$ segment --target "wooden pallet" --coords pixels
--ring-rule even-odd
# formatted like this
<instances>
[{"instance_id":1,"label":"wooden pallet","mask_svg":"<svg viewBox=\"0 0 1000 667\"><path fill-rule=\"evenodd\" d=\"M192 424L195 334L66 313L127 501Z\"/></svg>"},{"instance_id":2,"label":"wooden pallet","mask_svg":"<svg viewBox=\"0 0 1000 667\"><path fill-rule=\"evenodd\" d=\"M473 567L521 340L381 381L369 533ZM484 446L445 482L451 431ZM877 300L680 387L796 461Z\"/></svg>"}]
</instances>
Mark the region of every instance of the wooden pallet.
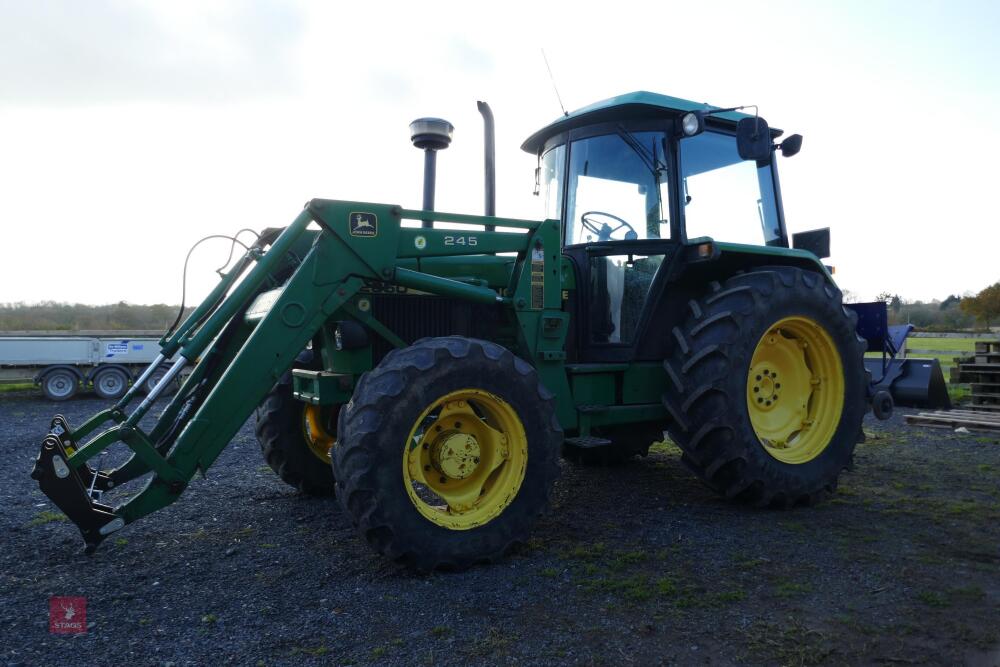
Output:
<instances>
[{"instance_id":1,"label":"wooden pallet","mask_svg":"<svg viewBox=\"0 0 1000 667\"><path fill-rule=\"evenodd\" d=\"M971 431L1000 432L1000 413L995 414L964 410L953 410L949 411L922 412L914 415L906 415L905 419L908 424L928 427L953 429L963 427Z\"/></svg>"},{"instance_id":2,"label":"wooden pallet","mask_svg":"<svg viewBox=\"0 0 1000 667\"><path fill-rule=\"evenodd\" d=\"M1000 413L1000 341L980 341L975 343L975 351L972 356L955 359L956 364L951 370L951 384L970 384L970 404L968 408L981 414L991 415Z\"/></svg>"}]
</instances>

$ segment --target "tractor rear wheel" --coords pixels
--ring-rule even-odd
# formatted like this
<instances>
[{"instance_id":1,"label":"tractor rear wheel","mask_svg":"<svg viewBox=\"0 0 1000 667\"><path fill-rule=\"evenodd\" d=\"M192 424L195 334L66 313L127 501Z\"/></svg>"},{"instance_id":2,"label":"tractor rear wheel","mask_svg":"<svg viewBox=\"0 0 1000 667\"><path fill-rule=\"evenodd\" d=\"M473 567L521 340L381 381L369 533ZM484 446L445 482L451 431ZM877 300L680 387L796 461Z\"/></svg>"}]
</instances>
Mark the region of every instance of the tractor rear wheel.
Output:
<instances>
[{"instance_id":1,"label":"tractor rear wheel","mask_svg":"<svg viewBox=\"0 0 1000 667\"><path fill-rule=\"evenodd\" d=\"M395 561L420 571L463 568L500 557L513 543L525 540L531 526L546 507L558 472L557 457L563 433L555 416L554 396L541 384L534 368L501 346L485 341L455 336L425 339L387 355L374 370L361 377L351 401L342 409L333 460L339 503L373 549Z\"/></svg>"},{"instance_id":2,"label":"tractor rear wheel","mask_svg":"<svg viewBox=\"0 0 1000 667\"><path fill-rule=\"evenodd\" d=\"M714 283L706 297L690 301L690 313L683 325L673 328L672 353L664 363L669 379L663 402L674 419L668 430L683 452L682 461L713 489L726 496L758 505L782 507L814 503L835 490L840 471L849 466L866 407L866 378L863 362L864 343L855 334L856 316L842 305L842 293L820 274L789 267L771 267L733 276L722 284Z\"/></svg>"},{"instance_id":3,"label":"tractor rear wheel","mask_svg":"<svg viewBox=\"0 0 1000 667\"><path fill-rule=\"evenodd\" d=\"M336 423L341 406L312 406L297 400L292 395L291 373L286 373L275 386L256 410L255 433L266 462L283 481L305 494L317 496L331 496L334 492L334 482L329 452L335 441Z\"/></svg>"}]
</instances>

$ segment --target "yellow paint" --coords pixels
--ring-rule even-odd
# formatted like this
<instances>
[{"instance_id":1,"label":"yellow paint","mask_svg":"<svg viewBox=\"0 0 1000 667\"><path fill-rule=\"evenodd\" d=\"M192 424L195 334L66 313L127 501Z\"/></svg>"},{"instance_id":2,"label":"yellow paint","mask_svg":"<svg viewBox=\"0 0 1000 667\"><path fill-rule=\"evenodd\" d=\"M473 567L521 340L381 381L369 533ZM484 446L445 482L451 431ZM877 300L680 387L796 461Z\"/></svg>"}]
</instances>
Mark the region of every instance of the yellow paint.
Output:
<instances>
[{"instance_id":1,"label":"yellow paint","mask_svg":"<svg viewBox=\"0 0 1000 667\"><path fill-rule=\"evenodd\" d=\"M403 449L403 479L408 495L420 513L435 524L453 530L468 530L487 523L500 515L516 496L524 479L527 461L527 440L522 422L510 404L494 394L476 389L463 389L441 396L425 409L416 422Z\"/></svg>"},{"instance_id":2,"label":"yellow paint","mask_svg":"<svg viewBox=\"0 0 1000 667\"><path fill-rule=\"evenodd\" d=\"M330 449L335 443L335 436L328 433L324 424L321 406L311 405L305 405L303 412L303 435L312 453L327 464L331 463Z\"/></svg>"},{"instance_id":3,"label":"yellow paint","mask_svg":"<svg viewBox=\"0 0 1000 667\"><path fill-rule=\"evenodd\" d=\"M747 380L747 402L750 419L755 432L768 453L780 461L791 464L803 464L820 455L830 443L839 424L844 404L845 387L841 357L829 333L814 320L800 315L776 321L762 337L755 348Z\"/></svg>"}]
</instances>

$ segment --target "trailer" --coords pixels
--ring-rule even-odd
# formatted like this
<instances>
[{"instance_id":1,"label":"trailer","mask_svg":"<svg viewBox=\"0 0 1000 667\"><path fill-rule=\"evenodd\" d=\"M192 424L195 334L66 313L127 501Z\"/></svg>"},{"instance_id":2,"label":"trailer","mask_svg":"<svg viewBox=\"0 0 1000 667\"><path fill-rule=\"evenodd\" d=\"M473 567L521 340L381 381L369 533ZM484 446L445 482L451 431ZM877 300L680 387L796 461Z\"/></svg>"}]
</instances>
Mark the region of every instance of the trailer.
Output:
<instances>
[{"instance_id":1,"label":"trailer","mask_svg":"<svg viewBox=\"0 0 1000 667\"><path fill-rule=\"evenodd\" d=\"M40 387L47 398L57 401L68 400L81 389L92 388L99 397L106 399L119 399L137 378L139 373L154 360L159 352L159 337L149 332L120 332L94 332L83 335L79 332L46 332L42 334L26 335L20 332L0 334L0 383L31 382ZM165 372L166 367L152 375L142 389L148 392Z\"/></svg>"}]
</instances>

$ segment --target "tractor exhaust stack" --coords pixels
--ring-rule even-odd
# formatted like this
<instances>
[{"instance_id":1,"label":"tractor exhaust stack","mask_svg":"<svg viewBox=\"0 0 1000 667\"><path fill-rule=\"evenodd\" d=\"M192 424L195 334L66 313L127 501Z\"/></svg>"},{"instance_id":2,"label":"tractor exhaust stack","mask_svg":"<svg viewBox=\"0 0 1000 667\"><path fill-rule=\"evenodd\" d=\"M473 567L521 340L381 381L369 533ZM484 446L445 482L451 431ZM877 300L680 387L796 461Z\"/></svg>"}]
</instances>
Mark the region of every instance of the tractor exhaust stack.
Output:
<instances>
[{"instance_id":1,"label":"tractor exhaust stack","mask_svg":"<svg viewBox=\"0 0 1000 667\"><path fill-rule=\"evenodd\" d=\"M484 186L485 202L485 208L484 215L492 217L496 216L495 199L495 128L494 117L491 109L485 101L477 101L477 107L483 117L484 125L484 172L485 182ZM486 231L494 231L495 226L487 224Z\"/></svg>"},{"instance_id":2,"label":"tractor exhaust stack","mask_svg":"<svg viewBox=\"0 0 1000 667\"><path fill-rule=\"evenodd\" d=\"M439 118L420 118L410 123L411 140L415 146L425 152L424 168L423 211L434 211L434 205L436 182L436 154L438 150L446 149L451 143L454 127L450 122ZM432 228L434 223L430 220L423 220L422 224L423 228Z\"/></svg>"}]
</instances>

